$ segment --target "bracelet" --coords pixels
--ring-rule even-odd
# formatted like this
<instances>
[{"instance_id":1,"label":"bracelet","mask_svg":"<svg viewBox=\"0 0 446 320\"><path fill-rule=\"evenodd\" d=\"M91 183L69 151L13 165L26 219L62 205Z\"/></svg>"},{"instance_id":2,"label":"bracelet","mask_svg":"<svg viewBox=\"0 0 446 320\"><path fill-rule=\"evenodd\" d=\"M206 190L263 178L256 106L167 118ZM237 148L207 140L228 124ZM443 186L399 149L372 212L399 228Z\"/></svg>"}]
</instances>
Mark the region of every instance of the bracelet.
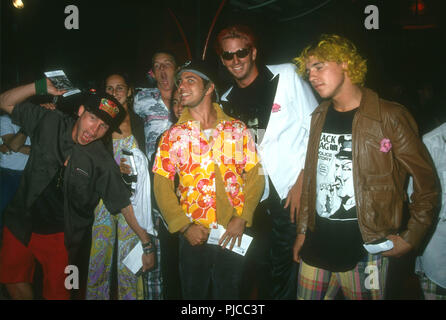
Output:
<instances>
[{"instance_id":1,"label":"bracelet","mask_svg":"<svg viewBox=\"0 0 446 320\"><path fill-rule=\"evenodd\" d=\"M145 243L142 243L142 247L143 249L147 247L151 247L153 245L153 241L151 237L150 237L149 241Z\"/></svg>"},{"instance_id":2,"label":"bracelet","mask_svg":"<svg viewBox=\"0 0 446 320\"><path fill-rule=\"evenodd\" d=\"M46 78L45 78L35 81L35 85L36 95L44 95L48 94L47 87L47 82Z\"/></svg>"},{"instance_id":3,"label":"bracelet","mask_svg":"<svg viewBox=\"0 0 446 320\"><path fill-rule=\"evenodd\" d=\"M153 246L151 247L145 248L143 249L143 253L147 255L153 253L155 251L155 247Z\"/></svg>"},{"instance_id":4,"label":"bracelet","mask_svg":"<svg viewBox=\"0 0 446 320\"><path fill-rule=\"evenodd\" d=\"M142 243L143 253L145 254L149 254L154 252L155 250L155 246L152 238L150 235L149 240L149 241L145 243Z\"/></svg>"},{"instance_id":5,"label":"bracelet","mask_svg":"<svg viewBox=\"0 0 446 320\"><path fill-rule=\"evenodd\" d=\"M143 248L150 247L151 247L153 243L154 242L150 241L146 243L143 243L142 246Z\"/></svg>"}]
</instances>

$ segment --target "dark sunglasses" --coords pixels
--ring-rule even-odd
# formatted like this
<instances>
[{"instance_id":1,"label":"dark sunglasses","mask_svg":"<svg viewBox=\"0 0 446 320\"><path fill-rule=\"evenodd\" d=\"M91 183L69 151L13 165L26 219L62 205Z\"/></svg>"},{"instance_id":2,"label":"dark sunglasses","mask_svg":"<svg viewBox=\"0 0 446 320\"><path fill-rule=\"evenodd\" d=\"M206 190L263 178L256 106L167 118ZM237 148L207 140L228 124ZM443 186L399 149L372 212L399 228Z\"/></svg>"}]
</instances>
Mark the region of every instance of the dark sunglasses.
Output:
<instances>
[{"instance_id":1,"label":"dark sunglasses","mask_svg":"<svg viewBox=\"0 0 446 320\"><path fill-rule=\"evenodd\" d=\"M225 60L232 60L235 54L240 59L245 57L250 53L251 49L249 48L245 48L243 49L239 49L239 50L235 52L231 52L223 51L223 54L222 52L221 57Z\"/></svg>"}]
</instances>

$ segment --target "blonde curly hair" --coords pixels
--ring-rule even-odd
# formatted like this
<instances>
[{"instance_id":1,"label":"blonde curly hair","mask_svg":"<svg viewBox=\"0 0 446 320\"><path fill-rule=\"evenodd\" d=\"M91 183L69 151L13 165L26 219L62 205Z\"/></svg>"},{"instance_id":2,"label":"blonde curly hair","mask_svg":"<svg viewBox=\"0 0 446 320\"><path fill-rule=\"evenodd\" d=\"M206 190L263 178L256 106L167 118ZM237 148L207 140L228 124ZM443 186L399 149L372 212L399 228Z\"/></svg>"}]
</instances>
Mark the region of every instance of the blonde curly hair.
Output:
<instances>
[{"instance_id":1,"label":"blonde curly hair","mask_svg":"<svg viewBox=\"0 0 446 320\"><path fill-rule=\"evenodd\" d=\"M355 46L351 41L338 35L331 34L323 34L316 43L308 46L304 49L299 56L293 59L293 61L297 66L298 70L297 71L299 75L306 76L306 68L305 64L311 55L323 61L333 61L338 63L347 62L347 73L353 84L362 85L364 84L365 78L367 71L367 66L366 59L359 55Z\"/></svg>"}]
</instances>

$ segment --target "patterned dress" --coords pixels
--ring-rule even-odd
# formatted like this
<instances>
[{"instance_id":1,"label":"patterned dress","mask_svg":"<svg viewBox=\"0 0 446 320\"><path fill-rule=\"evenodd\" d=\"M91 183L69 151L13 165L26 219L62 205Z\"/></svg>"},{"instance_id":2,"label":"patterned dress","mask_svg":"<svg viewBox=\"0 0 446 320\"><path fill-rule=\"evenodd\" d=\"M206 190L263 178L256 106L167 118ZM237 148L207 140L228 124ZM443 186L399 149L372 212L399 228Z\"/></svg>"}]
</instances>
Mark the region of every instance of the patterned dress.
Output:
<instances>
[{"instance_id":1,"label":"patterned dress","mask_svg":"<svg viewBox=\"0 0 446 320\"><path fill-rule=\"evenodd\" d=\"M117 298L120 300L139 300L144 298L142 276L137 277L123 264L123 260L138 242L139 238L128 225L122 213L112 215L106 208L101 200L95 210L95 220L92 229L92 243L89 266L86 299L89 300L109 300L112 277L113 262L114 248L117 246ZM129 150L137 148L137 142L133 135L122 139L113 139L114 160L119 164L123 148Z\"/></svg>"}]
</instances>

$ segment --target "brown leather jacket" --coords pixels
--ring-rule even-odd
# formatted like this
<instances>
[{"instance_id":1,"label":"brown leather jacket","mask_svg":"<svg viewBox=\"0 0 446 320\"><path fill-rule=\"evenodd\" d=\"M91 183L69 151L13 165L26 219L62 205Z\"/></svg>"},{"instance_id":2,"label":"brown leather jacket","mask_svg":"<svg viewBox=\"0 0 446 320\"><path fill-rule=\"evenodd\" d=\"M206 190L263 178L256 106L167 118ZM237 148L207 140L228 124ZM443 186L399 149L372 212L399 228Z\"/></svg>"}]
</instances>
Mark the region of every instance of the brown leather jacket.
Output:
<instances>
[{"instance_id":1,"label":"brown leather jacket","mask_svg":"<svg viewBox=\"0 0 446 320\"><path fill-rule=\"evenodd\" d=\"M361 103L354 117L352 129L352 151L353 173L356 206L360 230L365 243L369 243L400 231L403 211L403 202L407 200L405 187L408 174L413 176L415 189L409 206L410 216L407 229L401 232L400 236L415 248L419 247L433 219L439 193L436 173L427 150L419 137L415 121L404 107L396 103L380 99L376 93L366 88L361 88L362 92ZM306 158L301 205L297 227L297 233L305 233L307 228L314 231L316 208L316 172L319 142L327 111L330 106L330 101L324 101L312 114L311 127ZM380 151L380 143L385 137L391 140L392 147L388 153Z\"/></svg>"}]
</instances>

